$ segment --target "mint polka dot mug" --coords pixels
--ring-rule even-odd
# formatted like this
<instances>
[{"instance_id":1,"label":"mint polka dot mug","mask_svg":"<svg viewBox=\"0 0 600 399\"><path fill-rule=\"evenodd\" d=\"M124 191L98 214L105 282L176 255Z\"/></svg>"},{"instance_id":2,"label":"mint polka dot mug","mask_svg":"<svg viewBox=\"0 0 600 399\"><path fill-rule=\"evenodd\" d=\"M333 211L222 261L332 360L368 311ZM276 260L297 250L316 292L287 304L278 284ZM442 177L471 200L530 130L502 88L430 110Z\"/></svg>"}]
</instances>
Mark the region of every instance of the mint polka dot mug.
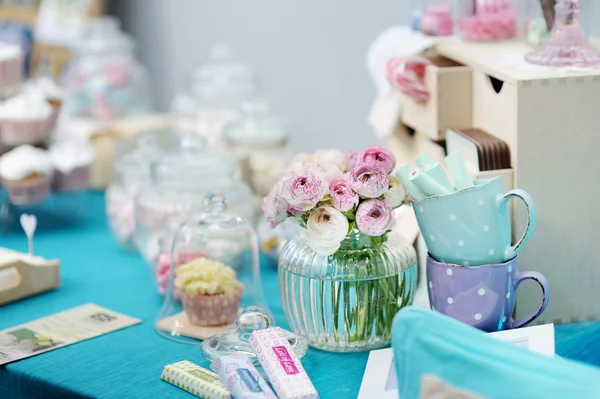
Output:
<instances>
[{"instance_id":1,"label":"mint polka dot mug","mask_svg":"<svg viewBox=\"0 0 600 399\"><path fill-rule=\"evenodd\" d=\"M526 191L518 189L505 192L499 177L477 182L475 186L466 188L449 194L429 197L413 202L413 208L422 234L432 257L438 261L467 266L473 266L503 263L515 257L522 249L533 232L536 218L536 209L533 199ZM521 200L525 205L527 212L527 225L525 231L515 245L511 245L511 222L507 207L508 201L514 198Z\"/></svg>"}]
</instances>

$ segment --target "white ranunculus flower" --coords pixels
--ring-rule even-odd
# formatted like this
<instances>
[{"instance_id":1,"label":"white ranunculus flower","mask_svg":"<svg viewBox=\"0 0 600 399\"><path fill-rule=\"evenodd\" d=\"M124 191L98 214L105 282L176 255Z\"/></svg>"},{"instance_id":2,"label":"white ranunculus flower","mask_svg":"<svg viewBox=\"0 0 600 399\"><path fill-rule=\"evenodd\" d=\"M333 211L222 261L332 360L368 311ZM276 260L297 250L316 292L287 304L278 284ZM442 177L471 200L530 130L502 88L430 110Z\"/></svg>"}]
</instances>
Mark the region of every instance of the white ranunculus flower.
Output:
<instances>
[{"instance_id":1,"label":"white ranunculus flower","mask_svg":"<svg viewBox=\"0 0 600 399\"><path fill-rule=\"evenodd\" d=\"M307 239L308 243L313 250L319 254L327 256L336 252L340 247L341 241L346 237L349 227L348 219L341 212L329 205L325 205L318 208L311 212L307 222Z\"/></svg>"},{"instance_id":2,"label":"white ranunculus flower","mask_svg":"<svg viewBox=\"0 0 600 399\"><path fill-rule=\"evenodd\" d=\"M402 205L405 201L407 194L405 187L401 183L397 177L390 175L389 178L389 187L388 191L384 194L384 200L394 209Z\"/></svg>"}]
</instances>

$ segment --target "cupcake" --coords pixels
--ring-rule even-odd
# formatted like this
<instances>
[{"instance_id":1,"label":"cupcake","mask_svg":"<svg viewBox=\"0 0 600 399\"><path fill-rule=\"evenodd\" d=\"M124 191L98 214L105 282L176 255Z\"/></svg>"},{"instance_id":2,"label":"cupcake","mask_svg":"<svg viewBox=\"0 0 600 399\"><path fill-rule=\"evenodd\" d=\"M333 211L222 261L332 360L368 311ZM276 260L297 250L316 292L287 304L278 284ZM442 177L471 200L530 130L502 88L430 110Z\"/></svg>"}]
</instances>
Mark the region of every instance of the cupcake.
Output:
<instances>
[{"instance_id":1,"label":"cupcake","mask_svg":"<svg viewBox=\"0 0 600 399\"><path fill-rule=\"evenodd\" d=\"M28 145L23 145L12 150L0 157L0 177L11 202L18 205L25 205L37 203L50 196L51 190L53 169L48 152Z\"/></svg>"},{"instance_id":2,"label":"cupcake","mask_svg":"<svg viewBox=\"0 0 600 399\"><path fill-rule=\"evenodd\" d=\"M6 145L36 144L45 140L51 129L50 123L52 116L52 108L46 101L42 94L36 91L24 91L19 95L1 103L0 104L0 141Z\"/></svg>"},{"instance_id":3,"label":"cupcake","mask_svg":"<svg viewBox=\"0 0 600 399\"><path fill-rule=\"evenodd\" d=\"M0 100L11 96L17 93L23 80L24 70L24 57L21 48L17 45L0 42Z\"/></svg>"},{"instance_id":4,"label":"cupcake","mask_svg":"<svg viewBox=\"0 0 600 399\"><path fill-rule=\"evenodd\" d=\"M51 78L45 76L41 76L30 80L26 84L26 90L36 91L40 92L48 103L52 108L52 116L50 120L50 123L53 127L57 122L63 100L65 94L63 89Z\"/></svg>"},{"instance_id":5,"label":"cupcake","mask_svg":"<svg viewBox=\"0 0 600 399\"><path fill-rule=\"evenodd\" d=\"M199 258L177 268L174 286L179 291L185 312L191 324L202 326L217 326L231 323L236 320L244 287L236 278L236 272L230 267L222 263L205 258Z\"/></svg>"},{"instance_id":6,"label":"cupcake","mask_svg":"<svg viewBox=\"0 0 600 399\"><path fill-rule=\"evenodd\" d=\"M159 292L162 296L166 294L169 280L169 275L171 264L171 258L170 253L162 252L157 256L155 261L156 277ZM207 256L201 252L193 252L191 253L183 253L176 256L174 267L176 273L177 269L183 264L189 263L195 259ZM180 299L179 290L175 288L173 293L173 297Z\"/></svg>"},{"instance_id":7,"label":"cupcake","mask_svg":"<svg viewBox=\"0 0 600 399\"><path fill-rule=\"evenodd\" d=\"M90 166L94 159L95 155L91 146L82 142L64 142L55 144L50 147L49 154L52 165L55 170L54 179L54 185L57 190L62 191L73 191L86 189L88 186L90 173Z\"/></svg>"}]
</instances>

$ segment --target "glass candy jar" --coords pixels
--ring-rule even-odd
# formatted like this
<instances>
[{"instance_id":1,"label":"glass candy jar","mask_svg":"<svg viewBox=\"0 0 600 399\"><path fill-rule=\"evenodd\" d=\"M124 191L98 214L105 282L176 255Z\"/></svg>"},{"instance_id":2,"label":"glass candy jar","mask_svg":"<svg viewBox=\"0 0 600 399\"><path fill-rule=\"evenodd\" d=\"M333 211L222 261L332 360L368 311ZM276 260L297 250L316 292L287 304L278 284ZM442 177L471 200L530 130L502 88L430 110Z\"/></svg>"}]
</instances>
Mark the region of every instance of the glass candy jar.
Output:
<instances>
[{"instance_id":1,"label":"glass candy jar","mask_svg":"<svg viewBox=\"0 0 600 399\"><path fill-rule=\"evenodd\" d=\"M224 136L227 147L238 158L242 171L241 175L250 186L257 197L262 198L267 195L291 160L291 155L288 151L288 145L290 134L283 122L272 114L266 102L262 100L243 103L241 117L225 127Z\"/></svg>"},{"instance_id":2,"label":"glass candy jar","mask_svg":"<svg viewBox=\"0 0 600 399\"><path fill-rule=\"evenodd\" d=\"M272 321L261 285L258 244L256 234L250 223L239 214L226 210L225 197L220 194L207 194L202 201L202 210L186 216L174 231L168 252L171 259L186 259L180 263L173 262L170 266L168 284L163 306L156 323L156 328L159 333L167 338L190 343L199 343L194 339L205 339L235 326L235 321L242 308L250 306L259 306L265 312L268 319Z\"/></svg>"},{"instance_id":3,"label":"glass candy jar","mask_svg":"<svg viewBox=\"0 0 600 399\"><path fill-rule=\"evenodd\" d=\"M109 225L115 237L120 245L129 250L136 250L135 231L135 198L142 186L150 182L150 165L152 161L158 158L161 153L156 137L152 135L143 135L138 139L136 149L122 156L115 164L115 178L106 191L106 209Z\"/></svg>"},{"instance_id":4,"label":"glass candy jar","mask_svg":"<svg viewBox=\"0 0 600 399\"><path fill-rule=\"evenodd\" d=\"M67 89L67 100L65 105L70 116L81 118L92 119L104 122L148 111L150 97L149 80L146 70L136 59L133 52L134 45L133 40L120 29L118 20L112 17L102 17L89 20L82 40L75 48L76 58L66 71L65 82Z\"/></svg>"},{"instance_id":5,"label":"glass candy jar","mask_svg":"<svg viewBox=\"0 0 600 399\"><path fill-rule=\"evenodd\" d=\"M173 230L180 221L201 208L205 194L212 192L219 192L226 196L231 210L242 215L247 220L254 220L254 210L251 192L247 185L234 179L237 166L235 158L207 148L204 140L195 134L189 133L180 138L179 148L172 153L166 154L151 165L151 183L141 191L136 200L136 234L140 252L151 267L154 274L164 268L164 264L171 262L168 256Z\"/></svg>"},{"instance_id":6,"label":"glass candy jar","mask_svg":"<svg viewBox=\"0 0 600 399\"><path fill-rule=\"evenodd\" d=\"M329 256L319 255L308 245L306 231L304 230L283 247L279 260L279 286L284 311L292 331L304 337L311 346L328 351L341 352L352 352L372 350L389 344L391 340L391 329L393 317L399 309L412 304L416 288L418 268L415 250L395 230L381 237L370 237L354 229L347 235L337 252Z\"/></svg>"},{"instance_id":7,"label":"glass candy jar","mask_svg":"<svg viewBox=\"0 0 600 399\"><path fill-rule=\"evenodd\" d=\"M454 11L452 6L448 1L434 0L428 0L423 2L422 9L422 15L420 25L422 33L429 36L448 36L453 34L454 30Z\"/></svg>"},{"instance_id":8,"label":"glass candy jar","mask_svg":"<svg viewBox=\"0 0 600 399\"><path fill-rule=\"evenodd\" d=\"M515 0L460 0L460 14L459 18L460 34L463 39L470 41L496 41L516 38L518 35L518 8Z\"/></svg>"},{"instance_id":9,"label":"glass candy jar","mask_svg":"<svg viewBox=\"0 0 600 399\"><path fill-rule=\"evenodd\" d=\"M222 139L222 133L224 126L239 117L241 103L253 97L256 91L256 78L251 69L245 64L235 61L227 47L223 45L219 45L211 50L209 61L194 72L192 77L191 88L180 93L174 98L171 108L182 129L189 131L194 131L205 137L210 147L225 148Z\"/></svg>"}]
</instances>

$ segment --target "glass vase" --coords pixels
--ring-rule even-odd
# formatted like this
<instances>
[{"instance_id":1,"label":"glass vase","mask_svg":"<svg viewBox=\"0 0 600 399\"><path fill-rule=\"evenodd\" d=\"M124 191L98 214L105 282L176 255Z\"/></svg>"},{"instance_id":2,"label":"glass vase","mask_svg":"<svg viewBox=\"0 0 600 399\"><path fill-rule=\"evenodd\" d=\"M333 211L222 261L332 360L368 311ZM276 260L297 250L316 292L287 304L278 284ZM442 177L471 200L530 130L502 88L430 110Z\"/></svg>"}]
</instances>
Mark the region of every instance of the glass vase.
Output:
<instances>
[{"instance_id":1,"label":"glass vase","mask_svg":"<svg viewBox=\"0 0 600 399\"><path fill-rule=\"evenodd\" d=\"M412 304L417 282L417 260L414 248L393 232L380 237L370 237L353 229L342 242L339 251L329 256L318 255L307 243L306 231L302 231L285 245L279 258L279 286L285 315L292 330L307 339L309 345L324 350L336 352L354 352L371 350L388 345L391 340L391 329L393 317L399 309Z\"/></svg>"},{"instance_id":2,"label":"glass vase","mask_svg":"<svg viewBox=\"0 0 600 399\"><path fill-rule=\"evenodd\" d=\"M526 60L533 64L556 67L587 67L600 65L600 51L590 44L579 22L580 9L578 0L557 0L556 3L553 27L547 40L533 51L526 55Z\"/></svg>"}]
</instances>

